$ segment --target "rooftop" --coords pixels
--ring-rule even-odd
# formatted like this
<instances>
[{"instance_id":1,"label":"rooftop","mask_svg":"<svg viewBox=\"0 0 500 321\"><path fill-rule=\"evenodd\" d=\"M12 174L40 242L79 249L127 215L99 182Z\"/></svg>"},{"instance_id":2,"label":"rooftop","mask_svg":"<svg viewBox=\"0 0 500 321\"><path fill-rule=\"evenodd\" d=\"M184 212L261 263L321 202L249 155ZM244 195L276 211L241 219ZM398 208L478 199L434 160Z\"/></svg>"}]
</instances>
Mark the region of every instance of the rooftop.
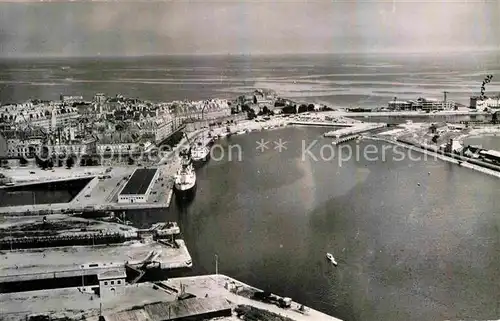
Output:
<instances>
[{"instance_id":1,"label":"rooftop","mask_svg":"<svg viewBox=\"0 0 500 321\"><path fill-rule=\"evenodd\" d=\"M140 195L145 194L154 176L158 169L157 168L151 169L141 168L136 169L120 194L123 195Z\"/></svg>"},{"instance_id":2,"label":"rooftop","mask_svg":"<svg viewBox=\"0 0 500 321\"><path fill-rule=\"evenodd\" d=\"M153 321L166 320L169 313L172 319L176 319L208 313L242 305L250 306L298 321L341 321L307 307L301 312L299 303L293 301L291 308L283 309L275 305L253 300L249 296L258 290L234 279L221 275L208 275L182 278L173 278L153 284L149 282L124 286L121 291L117 291L115 295L99 297L91 291L80 288L68 288L0 294L0 305L3 309L2 320L23 320L28 316L34 314L44 314L52 316L61 315L71 317L78 321L84 316L95 316L87 320L96 320L99 314L100 302L106 321L119 321L144 320ZM196 298L181 300L177 300L181 286L187 293L194 294ZM222 320L234 320L226 318Z\"/></svg>"},{"instance_id":3,"label":"rooftop","mask_svg":"<svg viewBox=\"0 0 500 321\"><path fill-rule=\"evenodd\" d=\"M4 252L0 261L0 283L15 280L22 280L43 279L49 277L53 278L56 273L58 278L62 275L80 275L84 272L89 275L97 275L106 270L113 270L123 267L126 261L130 264L140 264L153 251L159 254L155 261L160 262L163 269L168 269L178 267L184 267L191 258L183 240L175 240L179 248L170 247L156 242L142 243L138 241L130 241L120 245L108 245L60 247Z\"/></svg>"},{"instance_id":4,"label":"rooftop","mask_svg":"<svg viewBox=\"0 0 500 321\"><path fill-rule=\"evenodd\" d=\"M148 320L153 321L159 321L166 320L168 315L168 320L172 320L189 317L199 316L204 314L227 310L231 310L231 305L222 297L213 297L209 298L195 298L179 301L154 303L146 305L141 309L125 311L109 315L105 317L106 321L139 320L143 320L146 314Z\"/></svg>"},{"instance_id":5,"label":"rooftop","mask_svg":"<svg viewBox=\"0 0 500 321\"><path fill-rule=\"evenodd\" d=\"M116 269L112 270L109 270L102 273L98 274L98 280L118 279L119 278L126 278L126 273L124 269Z\"/></svg>"}]
</instances>

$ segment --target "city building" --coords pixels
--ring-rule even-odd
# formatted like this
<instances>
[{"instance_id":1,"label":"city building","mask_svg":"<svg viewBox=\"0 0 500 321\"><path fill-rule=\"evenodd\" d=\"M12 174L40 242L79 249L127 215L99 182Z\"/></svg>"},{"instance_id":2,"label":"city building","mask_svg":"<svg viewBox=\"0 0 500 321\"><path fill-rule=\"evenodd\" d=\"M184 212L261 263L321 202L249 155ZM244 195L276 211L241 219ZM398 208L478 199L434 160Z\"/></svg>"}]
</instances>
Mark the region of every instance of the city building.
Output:
<instances>
[{"instance_id":1,"label":"city building","mask_svg":"<svg viewBox=\"0 0 500 321\"><path fill-rule=\"evenodd\" d=\"M450 139L448 143L445 145L444 150L445 152L452 153L452 152L456 153L460 153L463 149L463 147L458 140L454 139Z\"/></svg>"},{"instance_id":2,"label":"city building","mask_svg":"<svg viewBox=\"0 0 500 321\"><path fill-rule=\"evenodd\" d=\"M136 143L113 143L103 144L99 142L96 145L96 152L100 154L116 154L116 155L120 154L133 153L134 151L138 151L140 149L140 145Z\"/></svg>"},{"instance_id":3,"label":"city building","mask_svg":"<svg viewBox=\"0 0 500 321\"><path fill-rule=\"evenodd\" d=\"M171 112L175 118L186 120L216 119L218 118L227 116L231 114L231 109L227 100L223 99L213 99L211 100L202 101L194 102L173 102L171 106Z\"/></svg>"},{"instance_id":4,"label":"city building","mask_svg":"<svg viewBox=\"0 0 500 321\"><path fill-rule=\"evenodd\" d=\"M134 170L134 171L130 178L124 187L120 192L118 198L118 203L145 203L150 195L152 188L159 175L159 170L156 168L152 169L144 168L139 168Z\"/></svg>"},{"instance_id":5,"label":"city building","mask_svg":"<svg viewBox=\"0 0 500 321\"><path fill-rule=\"evenodd\" d=\"M388 103L388 109L390 110L394 110L398 111L403 110L416 110L416 106L410 101L393 100Z\"/></svg>"},{"instance_id":6,"label":"city building","mask_svg":"<svg viewBox=\"0 0 500 321\"><path fill-rule=\"evenodd\" d=\"M165 120L160 121L156 119L156 127L154 128L154 132L155 142L158 143L162 142L162 141L170 136L175 130L174 121L172 117L170 117Z\"/></svg>"},{"instance_id":7,"label":"city building","mask_svg":"<svg viewBox=\"0 0 500 321\"><path fill-rule=\"evenodd\" d=\"M0 158L9 156L8 155L8 145L7 141L4 136L0 133Z\"/></svg>"},{"instance_id":8,"label":"city building","mask_svg":"<svg viewBox=\"0 0 500 321\"><path fill-rule=\"evenodd\" d=\"M432 124L429 128L430 133L436 134L440 134L444 132L448 129L448 125L446 123L442 122L440 123L436 123Z\"/></svg>"},{"instance_id":9,"label":"city building","mask_svg":"<svg viewBox=\"0 0 500 321\"><path fill-rule=\"evenodd\" d=\"M70 103L78 103L83 102L83 96L79 96L65 95L60 95L60 100L61 102Z\"/></svg>"},{"instance_id":10,"label":"city building","mask_svg":"<svg viewBox=\"0 0 500 321\"><path fill-rule=\"evenodd\" d=\"M94 96L93 101L96 103L105 103L107 99L106 95L103 93L96 93Z\"/></svg>"},{"instance_id":11,"label":"city building","mask_svg":"<svg viewBox=\"0 0 500 321\"><path fill-rule=\"evenodd\" d=\"M4 106L0 107L0 117L6 122L23 129L29 127L40 127L49 132L54 131L58 127L66 127L74 122L76 123L80 117L76 108L72 107L53 104L35 104L31 102L21 104Z\"/></svg>"},{"instance_id":12,"label":"city building","mask_svg":"<svg viewBox=\"0 0 500 321\"><path fill-rule=\"evenodd\" d=\"M388 102L388 110L407 111L418 111L416 110L429 111L427 112L438 110L450 110L456 108L456 103L451 100L441 100L430 98L423 98L421 97L416 100L399 100L395 99Z\"/></svg>"},{"instance_id":13,"label":"city building","mask_svg":"<svg viewBox=\"0 0 500 321\"><path fill-rule=\"evenodd\" d=\"M500 94L499 96L486 98L483 100L476 96L470 97L470 105L469 107L473 109L477 109L494 108L492 109L500 108Z\"/></svg>"},{"instance_id":14,"label":"city building","mask_svg":"<svg viewBox=\"0 0 500 321\"><path fill-rule=\"evenodd\" d=\"M108 297L111 295L119 294L121 292L125 289L126 281L126 273L124 269L117 269L113 270L109 270L101 273L97 275L98 280L99 284L99 293L101 297Z\"/></svg>"},{"instance_id":15,"label":"city building","mask_svg":"<svg viewBox=\"0 0 500 321\"><path fill-rule=\"evenodd\" d=\"M233 319L231 305L227 300L222 297L189 297L168 302L158 302L145 305L139 308L107 314L103 317L104 321L123 321L127 320L146 321L175 321L202 320L227 320ZM258 317L254 320L260 320ZM237 320L239 318L233 317Z\"/></svg>"}]
</instances>

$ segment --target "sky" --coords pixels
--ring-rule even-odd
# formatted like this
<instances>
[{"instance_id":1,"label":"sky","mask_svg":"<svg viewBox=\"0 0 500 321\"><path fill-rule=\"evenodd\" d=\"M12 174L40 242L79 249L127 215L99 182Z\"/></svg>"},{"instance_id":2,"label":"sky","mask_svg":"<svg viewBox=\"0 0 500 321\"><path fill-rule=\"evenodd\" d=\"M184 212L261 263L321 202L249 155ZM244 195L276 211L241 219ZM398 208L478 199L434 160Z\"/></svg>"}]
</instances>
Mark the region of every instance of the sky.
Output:
<instances>
[{"instance_id":1,"label":"sky","mask_svg":"<svg viewBox=\"0 0 500 321\"><path fill-rule=\"evenodd\" d=\"M231 0L123 1L117 0L110 2L78 1L31 2L18 0L14 2L0 2L0 57L48 56L126 56L188 54L280 54L313 53L428 52L480 50L500 49L500 1L494 0L421 0L412 2L400 0L353 0L349 1L329 0Z\"/></svg>"}]
</instances>

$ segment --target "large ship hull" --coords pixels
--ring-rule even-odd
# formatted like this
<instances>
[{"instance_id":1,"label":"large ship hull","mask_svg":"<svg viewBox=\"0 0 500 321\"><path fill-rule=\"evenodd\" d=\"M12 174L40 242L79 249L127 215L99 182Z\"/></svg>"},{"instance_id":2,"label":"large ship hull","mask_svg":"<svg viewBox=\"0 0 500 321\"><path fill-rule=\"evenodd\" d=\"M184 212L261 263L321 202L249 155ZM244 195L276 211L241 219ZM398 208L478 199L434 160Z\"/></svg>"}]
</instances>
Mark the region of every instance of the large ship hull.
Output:
<instances>
[{"instance_id":1,"label":"large ship hull","mask_svg":"<svg viewBox=\"0 0 500 321\"><path fill-rule=\"evenodd\" d=\"M174 192L175 196L178 201L188 201L193 199L196 193L197 186L195 181L193 185L188 188L178 188L180 187L174 185Z\"/></svg>"},{"instance_id":2,"label":"large ship hull","mask_svg":"<svg viewBox=\"0 0 500 321\"><path fill-rule=\"evenodd\" d=\"M198 167L202 166L204 164L208 161L210 157L210 153L199 155L195 155L191 156L191 159L193 166Z\"/></svg>"}]
</instances>

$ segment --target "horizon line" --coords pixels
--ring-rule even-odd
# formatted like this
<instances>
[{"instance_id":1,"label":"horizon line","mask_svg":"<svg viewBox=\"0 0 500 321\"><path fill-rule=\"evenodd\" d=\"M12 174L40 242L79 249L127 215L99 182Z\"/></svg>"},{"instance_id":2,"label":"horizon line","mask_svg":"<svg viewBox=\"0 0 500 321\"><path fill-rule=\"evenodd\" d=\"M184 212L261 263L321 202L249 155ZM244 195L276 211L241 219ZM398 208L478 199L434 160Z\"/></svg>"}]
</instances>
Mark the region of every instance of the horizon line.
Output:
<instances>
[{"instance_id":1,"label":"horizon line","mask_svg":"<svg viewBox=\"0 0 500 321\"><path fill-rule=\"evenodd\" d=\"M166 57L188 57L219 56L238 57L289 56L320 55L380 55L387 54L400 55L404 54L413 55L421 55L438 54L469 53L500 52L500 47L488 48L459 48L455 49L449 48L443 48L435 50L426 50L416 51L410 50L406 51L400 50L386 50L364 51L318 52L285 52L277 53L273 52L267 53L263 52L247 53L224 53L220 52L208 53L159 53L137 54L126 55L114 54L109 54L103 55L99 54L79 55L67 55L49 54L43 55L29 54L17 56L0 55L0 59L39 59L72 58L77 59L100 58L143 58Z\"/></svg>"}]
</instances>

